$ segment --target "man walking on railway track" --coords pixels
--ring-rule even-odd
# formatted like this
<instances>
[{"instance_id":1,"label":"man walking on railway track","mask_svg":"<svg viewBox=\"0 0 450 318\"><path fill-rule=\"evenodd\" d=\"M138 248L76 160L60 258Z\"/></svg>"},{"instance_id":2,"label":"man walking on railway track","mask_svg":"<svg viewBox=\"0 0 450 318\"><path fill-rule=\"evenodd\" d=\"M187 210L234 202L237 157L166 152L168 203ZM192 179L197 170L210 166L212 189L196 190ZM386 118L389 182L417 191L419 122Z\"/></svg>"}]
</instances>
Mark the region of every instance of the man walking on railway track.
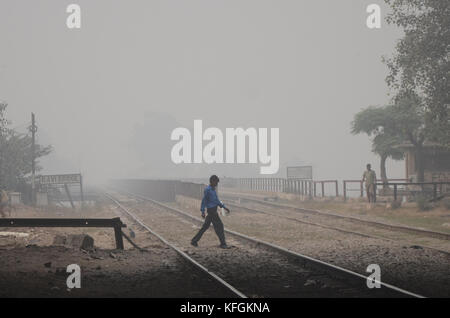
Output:
<instances>
[{"instance_id":1,"label":"man walking on railway track","mask_svg":"<svg viewBox=\"0 0 450 318\"><path fill-rule=\"evenodd\" d=\"M230 211L218 198L216 191L216 188L219 182L219 178L215 175L212 175L209 180L211 184L204 189L204 195L201 204L201 210L202 216L205 220L205 221L202 227L192 240L191 243L194 246L198 246L198 242L201 238L205 231L209 228L211 223L213 224L215 232L219 238L221 248L228 248L225 239L224 231L224 227L222 222L218 214L217 209L219 207L223 208L229 213ZM206 219L205 216L205 208L207 211Z\"/></svg>"},{"instance_id":2,"label":"man walking on railway track","mask_svg":"<svg viewBox=\"0 0 450 318\"><path fill-rule=\"evenodd\" d=\"M367 169L363 174L362 182L365 182L365 184L367 195L368 201L369 203L374 202L376 202L376 176L375 171L371 170L371 164L367 164Z\"/></svg>"}]
</instances>

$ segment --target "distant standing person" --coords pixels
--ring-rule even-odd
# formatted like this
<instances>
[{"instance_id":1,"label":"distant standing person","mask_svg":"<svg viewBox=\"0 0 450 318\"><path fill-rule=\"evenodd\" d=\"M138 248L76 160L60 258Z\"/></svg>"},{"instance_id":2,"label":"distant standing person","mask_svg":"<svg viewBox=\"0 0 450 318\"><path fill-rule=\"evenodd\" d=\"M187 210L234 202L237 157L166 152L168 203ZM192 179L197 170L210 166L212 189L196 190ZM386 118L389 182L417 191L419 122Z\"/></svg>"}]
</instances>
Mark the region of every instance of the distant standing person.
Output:
<instances>
[{"instance_id":1,"label":"distant standing person","mask_svg":"<svg viewBox=\"0 0 450 318\"><path fill-rule=\"evenodd\" d=\"M209 180L211 184L204 189L204 195L201 204L201 209L202 217L206 219L202 227L192 240L191 243L194 246L198 246L198 242L201 238L205 231L209 228L211 223L213 224L215 232L219 238L221 248L228 248L225 239L224 231L224 227L222 222L218 214L217 209L219 207L223 208L229 213L230 211L218 198L216 191L216 188L219 182L219 178L215 175L212 175ZM205 208L207 213L206 218L205 217Z\"/></svg>"},{"instance_id":2,"label":"distant standing person","mask_svg":"<svg viewBox=\"0 0 450 318\"><path fill-rule=\"evenodd\" d=\"M371 164L367 164L367 169L363 174L362 182L365 182L365 185L367 194L368 202L376 202L376 176L375 171L371 170Z\"/></svg>"}]
</instances>

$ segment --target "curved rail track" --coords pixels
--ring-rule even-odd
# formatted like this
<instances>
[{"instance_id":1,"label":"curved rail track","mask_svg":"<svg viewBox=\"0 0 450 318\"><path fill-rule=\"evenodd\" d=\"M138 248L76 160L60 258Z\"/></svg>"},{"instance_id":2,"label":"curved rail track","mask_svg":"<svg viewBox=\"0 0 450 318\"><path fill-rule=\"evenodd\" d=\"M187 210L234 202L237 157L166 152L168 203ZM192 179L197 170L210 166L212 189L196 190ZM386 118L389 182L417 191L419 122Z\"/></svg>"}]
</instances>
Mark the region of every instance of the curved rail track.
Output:
<instances>
[{"instance_id":1,"label":"curved rail track","mask_svg":"<svg viewBox=\"0 0 450 318\"><path fill-rule=\"evenodd\" d=\"M252 207L246 206L242 204L232 203L237 201L223 200L230 207L237 209L245 210L251 213L257 213L269 215L300 223L337 231L348 234L356 235L369 238L373 238L387 241L402 245L406 243L416 246L437 251L446 254L450 255L450 252L445 250L423 244L419 244L406 240L401 241L384 236L372 234L354 230L347 229L331 225L308 221L294 217L287 216L282 214L259 209ZM288 208L305 210L306 212L295 210L293 212L303 213L303 215L316 213L315 210L311 210L292 207ZM259 204L264 205L267 201L251 200L244 197L243 201L247 200ZM355 223L353 217L345 217L337 216L341 219ZM393 230L398 226L392 226L392 228L387 228L388 224L380 223L383 224L382 230ZM328 213L320 211L317 211L317 215L329 217ZM445 234L445 233L426 231L426 233L441 234ZM285 209L284 206L272 205L279 209ZM371 221L364 222L363 225L372 225ZM419 234L423 235L422 230L419 229L415 234ZM379 224L376 221L372 223ZM272 206L270 203L266 205ZM331 217L335 216L333 213ZM235 199L240 197L234 197ZM228 198L227 196L223 196Z\"/></svg>"},{"instance_id":2,"label":"curved rail track","mask_svg":"<svg viewBox=\"0 0 450 318\"><path fill-rule=\"evenodd\" d=\"M216 276L232 290L241 291L241 297L245 294L251 297L424 297L383 282L378 282L382 288L367 288L368 277L352 271L292 251L284 248L231 230L225 229L238 247L227 250L212 249L216 252L211 255L211 250L197 250L189 246L189 238L183 233L181 240L173 239L185 249L192 249L191 257L185 252L173 245L179 252L192 259L203 268L204 273L212 273L208 268L215 268ZM109 196L124 211L141 225L152 231L146 224L146 218L152 217L151 222L160 223L160 228L168 228L170 223L175 229L166 230L167 235L174 235L173 232L186 230L186 222L191 224L188 233L193 234L191 225L204 223L202 219L152 199L120 190L120 193L136 200L135 206L126 208L122 203ZM159 235L164 242L171 243ZM223 264L218 268L217 263ZM132 208L136 213L131 212Z\"/></svg>"},{"instance_id":3,"label":"curved rail track","mask_svg":"<svg viewBox=\"0 0 450 318\"><path fill-rule=\"evenodd\" d=\"M238 200L252 202L277 208L289 209L295 212L306 214L313 214L325 216L332 218L341 219L356 223L373 226L380 228L399 231L418 235L422 235L434 238L445 240L450 240L450 234L446 233L428 230L412 227L407 226L390 224L381 222L366 220L356 217L340 215L335 213L311 209L297 207L292 205L272 202L248 197L249 196L240 196L232 195L228 193L222 193L222 197L231 200Z\"/></svg>"}]
</instances>

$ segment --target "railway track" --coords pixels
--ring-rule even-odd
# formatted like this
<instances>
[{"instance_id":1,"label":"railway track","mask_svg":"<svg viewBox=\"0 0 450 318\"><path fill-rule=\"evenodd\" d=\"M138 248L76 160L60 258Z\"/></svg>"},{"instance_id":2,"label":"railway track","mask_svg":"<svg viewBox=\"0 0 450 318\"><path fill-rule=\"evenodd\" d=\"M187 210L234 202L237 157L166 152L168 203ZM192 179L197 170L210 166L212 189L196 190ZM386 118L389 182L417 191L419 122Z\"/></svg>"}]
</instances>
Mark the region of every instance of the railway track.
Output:
<instances>
[{"instance_id":1,"label":"railway track","mask_svg":"<svg viewBox=\"0 0 450 318\"><path fill-rule=\"evenodd\" d=\"M103 194L116 205L120 209L127 219L131 219L135 223L159 239L161 242L177 252L182 258L201 272L206 275L214 281L219 286L225 288L229 292L231 296L242 298L247 298L244 294L229 284L213 272L209 270L187 254L171 243L151 228L141 220L137 216L124 206L112 196L107 193Z\"/></svg>"},{"instance_id":2,"label":"railway track","mask_svg":"<svg viewBox=\"0 0 450 318\"><path fill-rule=\"evenodd\" d=\"M238 201L245 201L285 210L287 209L298 213L314 215L318 215L330 218L345 220L357 224L368 225L382 229L394 230L397 231L411 234L425 236L433 238L437 238L443 240L450 240L450 234L406 226L396 225L380 222L361 219L357 217L339 215L334 213L317 210L298 207L286 204L272 202L248 197L249 196L238 196L227 193L222 193L222 197L235 202Z\"/></svg>"},{"instance_id":3,"label":"railway track","mask_svg":"<svg viewBox=\"0 0 450 318\"><path fill-rule=\"evenodd\" d=\"M141 226L147 227L149 222L161 233L160 238L203 267L205 273L214 272L216 276L233 289L241 292L241 296L258 297L422 297L422 296L380 281L381 288L375 288L371 289L367 287L367 277L352 271L327 263L248 236L231 230L225 229L228 234L228 239L234 247L227 250L215 248L193 248L190 244L190 239L196 231L192 229L193 225L203 224L203 220L190 214L149 198L126 192L126 196L135 200L127 203L122 202L110 196L128 215L138 221ZM206 232L205 236L210 235L210 240L217 240L211 230ZM201 244L209 243L207 237L202 239Z\"/></svg>"},{"instance_id":4,"label":"railway track","mask_svg":"<svg viewBox=\"0 0 450 318\"><path fill-rule=\"evenodd\" d=\"M424 248L434 250L445 254L450 255L449 251L440 249L436 247L431 246L424 244L418 244L411 241L405 240L401 240L395 239L380 235L372 234L355 230L339 227L334 224L330 225L322 223L314 222L305 219L302 215L298 216L288 216L284 215L278 211L276 212L267 211L244 205L241 203L236 203L237 200L229 200L223 200L230 208L245 210L251 213L257 213L269 215L285 219L299 223L310 225L340 232L353 235L357 235L362 237L373 238L388 241L400 245L408 244L412 246ZM264 205L265 201L258 202L255 203L259 204ZM387 230L384 226L382 230ZM310 214L309 212L305 212L306 214ZM324 216L323 215L319 213L320 216ZM354 223L352 218L351 222ZM419 233L423 236L422 232ZM276 207L279 209L282 207ZM368 225L365 222L364 225ZM436 232L440 234L442 233Z\"/></svg>"}]
</instances>

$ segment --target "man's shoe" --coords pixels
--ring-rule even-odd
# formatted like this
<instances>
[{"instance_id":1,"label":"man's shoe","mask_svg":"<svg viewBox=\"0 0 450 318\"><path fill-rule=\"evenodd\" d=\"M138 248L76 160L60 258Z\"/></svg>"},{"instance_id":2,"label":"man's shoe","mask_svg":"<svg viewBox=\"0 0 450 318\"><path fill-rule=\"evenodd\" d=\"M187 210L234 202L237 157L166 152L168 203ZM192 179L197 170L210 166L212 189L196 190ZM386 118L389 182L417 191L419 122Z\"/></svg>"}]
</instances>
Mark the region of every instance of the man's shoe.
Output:
<instances>
[{"instance_id":1,"label":"man's shoe","mask_svg":"<svg viewBox=\"0 0 450 318\"><path fill-rule=\"evenodd\" d=\"M219 247L223 249L229 249L230 247L229 246L225 244L221 244Z\"/></svg>"},{"instance_id":2,"label":"man's shoe","mask_svg":"<svg viewBox=\"0 0 450 318\"><path fill-rule=\"evenodd\" d=\"M191 245L195 247L198 247L198 243L194 241L191 241Z\"/></svg>"}]
</instances>

